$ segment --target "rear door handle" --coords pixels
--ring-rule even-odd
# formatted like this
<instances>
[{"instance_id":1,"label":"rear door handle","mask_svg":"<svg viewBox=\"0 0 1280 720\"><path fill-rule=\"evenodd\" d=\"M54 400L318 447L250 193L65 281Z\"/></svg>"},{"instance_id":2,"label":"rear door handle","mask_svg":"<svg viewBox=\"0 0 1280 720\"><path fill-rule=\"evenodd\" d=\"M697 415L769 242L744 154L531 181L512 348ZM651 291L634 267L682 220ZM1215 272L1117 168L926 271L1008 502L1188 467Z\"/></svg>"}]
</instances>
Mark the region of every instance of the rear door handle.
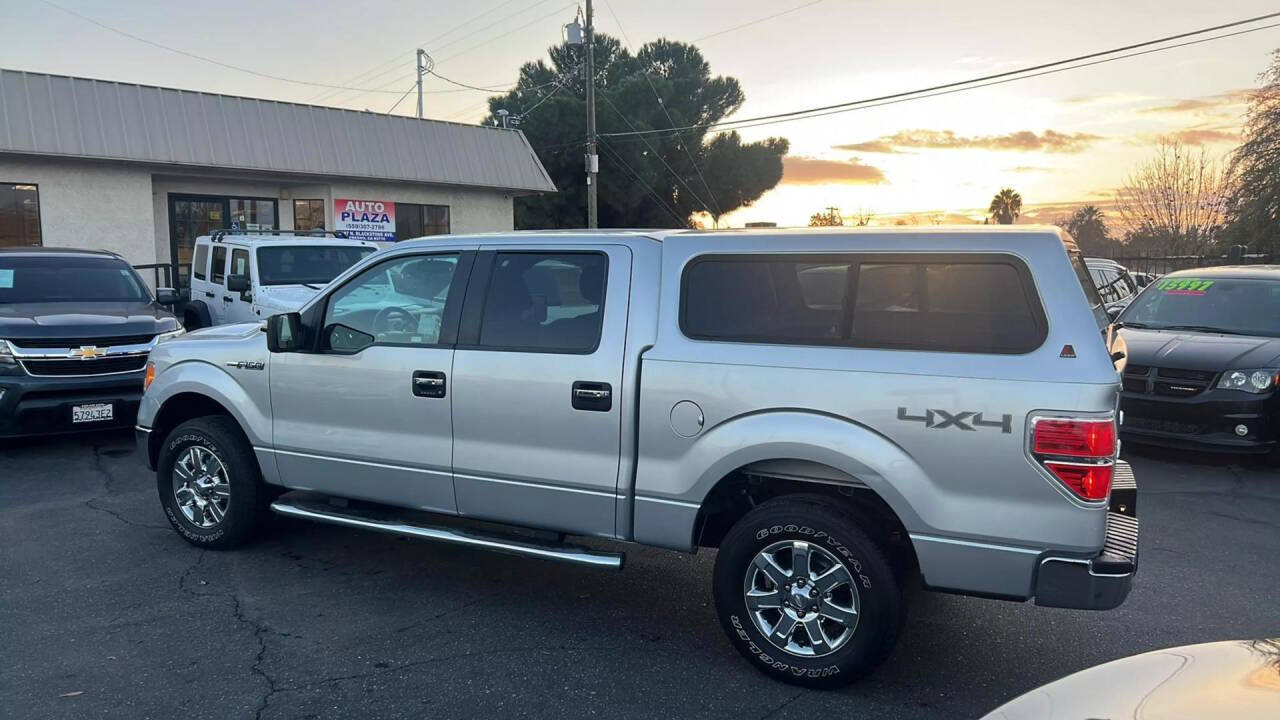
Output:
<instances>
[{"instance_id":1,"label":"rear door handle","mask_svg":"<svg viewBox=\"0 0 1280 720\"><path fill-rule=\"evenodd\" d=\"M205 291L204 294L207 297L212 298L216 296L213 292Z\"/></svg>"},{"instance_id":2,"label":"rear door handle","mask_svg":"<svg viewBox=\"0 0 1280 720\"><path fill-rule=\"evenodd\" d=\"M436 371L420 371L413 371L412 378L412 392L415 396L433 398L444 398L446 394L446 376L444 372Z\"/></svg>"},{"instance_id":3,"label":"rear door handle","mask_svg":"<svg viewBox=\"0 0 1280 720\"><path fill-rule=\"evenodd\" d=\"M610 411L612 407L612 393L610 384L601 382L575 381L572 386L572 408L580 410L606 412Z\"/></svg>"}]
</instances>

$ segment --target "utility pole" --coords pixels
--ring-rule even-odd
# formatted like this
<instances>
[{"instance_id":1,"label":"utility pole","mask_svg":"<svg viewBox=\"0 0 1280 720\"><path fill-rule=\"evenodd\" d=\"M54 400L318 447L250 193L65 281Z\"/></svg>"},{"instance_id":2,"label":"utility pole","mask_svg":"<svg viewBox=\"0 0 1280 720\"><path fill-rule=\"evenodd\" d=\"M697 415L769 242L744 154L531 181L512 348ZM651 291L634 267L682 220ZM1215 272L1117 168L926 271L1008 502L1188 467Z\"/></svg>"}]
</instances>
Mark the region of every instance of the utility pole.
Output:
<instances>
[{"instance_id":1,"label":"utility pole","mask_svg":"<svg viewBox=\"0 0 1280 720\"><path fill-rule=\"evenodd\" d=\"M417 85L417 118L424 119L423 92L423 77L425 73L425 59L426 53L422 48L418 48L416 53Z\"/></svg>"},{"instance_id":2,"label":"utility pole","mask_svg":"<svg viewBox=\"0 0 1280 720\"><path fill-rule=\"evenodd\" d=\"M584 39L586 47L585 69L586 81L587 127L587 151L585 159L587 178L587 198L588 212L587 227L593 229L598 227L598 205L597 186L598 164L595 109L593 21L592 0L585 0L585 28Z\"/></svg>"}]
</instances>

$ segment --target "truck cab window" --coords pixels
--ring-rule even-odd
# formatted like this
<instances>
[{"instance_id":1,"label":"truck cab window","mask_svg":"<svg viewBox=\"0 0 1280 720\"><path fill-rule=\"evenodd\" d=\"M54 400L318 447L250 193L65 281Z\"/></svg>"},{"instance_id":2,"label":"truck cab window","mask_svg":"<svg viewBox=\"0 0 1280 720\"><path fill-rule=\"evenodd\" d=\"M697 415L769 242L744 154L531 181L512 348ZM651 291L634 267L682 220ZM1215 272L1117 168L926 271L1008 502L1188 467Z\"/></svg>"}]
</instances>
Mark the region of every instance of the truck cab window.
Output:
<instances>
[{"instance_id":1,"label":"truck cab window","mask_svg":"<svg viewBox=\"0 0 1280 720\"><path fill-rule=\"evenodd\" d=\"M451 254L402 257L380 263L366 270L332 294L326 308L323 333L324 347L335 352L355 352L374 344L430 346L439 341L443 312L459 256Z\"/></svg>"}]
</instances>

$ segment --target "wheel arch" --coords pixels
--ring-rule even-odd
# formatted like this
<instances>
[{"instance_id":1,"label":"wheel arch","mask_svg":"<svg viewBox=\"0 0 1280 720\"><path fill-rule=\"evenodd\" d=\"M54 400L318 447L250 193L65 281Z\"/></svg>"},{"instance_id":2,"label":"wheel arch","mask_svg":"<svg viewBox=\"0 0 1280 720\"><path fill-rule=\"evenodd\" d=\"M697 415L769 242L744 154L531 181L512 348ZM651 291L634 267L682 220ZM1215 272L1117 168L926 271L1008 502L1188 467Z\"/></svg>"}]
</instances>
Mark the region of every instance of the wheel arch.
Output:
<instances>
[{"instance_id":1,"label":"wheel arch","mask_svg":"<svg viewBox=\"0 0 1280 720\"><path fill-rule=\"evenodd\" d=\"M148 461L154 464L159 448L171 430L179 424L193 418L208 415L224 415L234 420L251 446L265 445L270 437L271 420L266 408L260 407L244 388L223 370L206 361L190 360L175 364L163 369L144 394L138 416L138 426L149 430Z\"/></svg>"},{"instance_id":2,"label":"wheel arch","mask_svg":"<svg viewBox=\"0 0 1280 720\"><path fill-rule=\"evenodd\" d=\"M652 463L637 476L634 534L636 541L687 551L703 546L714 546L730 525L758 502L785 494L804 493L838 498L887 531L911 531L923 525L912 502L933 485L922 469L899 445L872 429L845 418L805 410L780 410L746 415L720 423L694 440L680 457Z\"/></svg>"}]
</instances>

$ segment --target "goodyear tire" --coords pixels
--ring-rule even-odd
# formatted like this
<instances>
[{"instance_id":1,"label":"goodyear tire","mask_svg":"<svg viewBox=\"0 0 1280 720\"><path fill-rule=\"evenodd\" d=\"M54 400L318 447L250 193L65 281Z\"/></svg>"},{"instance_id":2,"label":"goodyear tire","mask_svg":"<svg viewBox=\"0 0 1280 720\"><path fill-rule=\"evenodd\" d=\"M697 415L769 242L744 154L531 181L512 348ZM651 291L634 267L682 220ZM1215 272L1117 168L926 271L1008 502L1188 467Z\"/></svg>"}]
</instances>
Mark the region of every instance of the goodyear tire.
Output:
<instances>
[{"instance_id":1,"label":"goodyear tire","mask_svg":"<svg viewBox=\"0 0 1280 720\"><path fill-rule=\"evenodd\" d=\"M853 681L879 666L894 648L905 614L899 582L884 551L860 528L855 514L831 498L816 496L787 496L766 502L745 515L723 539L714 569L713 592L720 623L735 648L757 668L780 681L815 688L833 688Z\"/></svg>"},{"instance_id":2,"label":"goodyear tire","mask_svg":"<svg viewBox=\"0 0 1280 720\"><path fill-rule=\"evenodd\" d=\"M225 416L206 416L183 423L170 433L161 449L157 464L157 488L163 509L171 525L188 542L201 548L228 549L238 547L250 539L260 523L266 494L258 466L250 445L235 421Z\"/></svg>"}]
</instances>

